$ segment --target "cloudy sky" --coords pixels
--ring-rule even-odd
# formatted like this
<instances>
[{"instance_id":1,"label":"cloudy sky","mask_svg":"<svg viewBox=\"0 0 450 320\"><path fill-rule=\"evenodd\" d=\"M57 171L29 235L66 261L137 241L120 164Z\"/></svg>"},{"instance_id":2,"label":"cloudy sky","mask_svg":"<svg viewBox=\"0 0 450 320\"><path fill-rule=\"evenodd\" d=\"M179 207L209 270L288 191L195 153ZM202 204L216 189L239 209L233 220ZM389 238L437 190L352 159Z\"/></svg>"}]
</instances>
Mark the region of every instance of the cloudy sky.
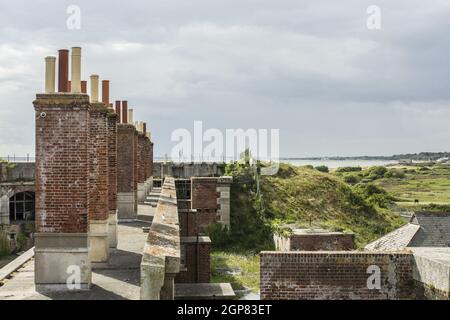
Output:
<instances>
[{"instance_id":1,"label":"cloudy sky","mask_svg":"<svg viewBox=\"0 0 450 320\"><path fill-rule=\"evenodd\" d=\"M194 120L202 120L204 128L231 128L280 129L280 150L282 156L377 155L426 151L449 151L450 138L450 0L365 1L361 0L326 1L318 0L248 0L52 1L0 0L0 155L34 153L34 114L32 102L36 93L43 91L44 56L56 54L58 49L83 46L83 79L93 72L111 81L111 99L126 99L135 110L135 117L148 122L151 128L157 155L169 154L175 143L170 141L170 134L177 128L193 129ZM381 30L369 30L366 25L367 7L375 4L381 8ZM67 29L67 7L76 4L81 10L81 29Z\"/></svg>"}]
</instances>

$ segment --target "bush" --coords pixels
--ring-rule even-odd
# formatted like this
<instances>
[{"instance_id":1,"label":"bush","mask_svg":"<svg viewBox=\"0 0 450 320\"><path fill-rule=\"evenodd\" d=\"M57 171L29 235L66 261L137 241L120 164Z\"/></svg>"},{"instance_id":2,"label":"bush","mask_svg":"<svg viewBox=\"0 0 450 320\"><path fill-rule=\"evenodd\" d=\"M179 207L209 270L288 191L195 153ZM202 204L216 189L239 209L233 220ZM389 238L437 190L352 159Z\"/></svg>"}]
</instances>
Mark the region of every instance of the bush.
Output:
<instances>
[{"instance_id":1,"label":"bush","mask_svg":"<svg viewBox=\"0 0 450 320\"><path fill-rule=\"evenodd\" d=\"M389 169L384 175L385 178L395 178L402 179L406 177L405 172L403 170L399 169Z\"/></svg>"},{"instance_id":2,"label":"bush","mask_svg":"<svg viewBox=\"0 0 450 320\"><path fill-rule=\"evenodd\" d=\"M10 254L11 249L10 247L10 243L9 241L6 233L2 231L0 231L0 257L4 255L6 255Z\"/></svg>"},{"instance_id":3,"label":"bush","mask_svg":"<svg viewBox=\"0 0 450 320\"><path fill-rule=\"evenodd\" d=\"M205 233L210 237L212 244L213 248L221 248L223 249L229 247L231 243L230 234L229 230L226 226L219 223L213 223L206 228Z\"/></svg>"},{"instance_id":4,"label":"bush","mask_svg":"<svg viewBox=\"0 0 450 320\"><path fill-rule=\"evenodd\" d=\"M341 167L337 168L335 172L338 173L353 172L357 172L362 171L362 168L358 166L354 166L356 167Z\"/></svg>"},{"instance_id":5,"label":"bush","mask_svg":"<svg viewBox=\"0 0 450 320\"><path fill-rule=\"evenodd\" d=\"M327 166L323 165L319 166L316 166L315 169L321 172L329 173L327 172L329 172L329 168Z\"/></svg>"},{"instance_id":6,"label":"bush","mask_svg":"<svg viewBox=\"0 0 450 320\"><path fill-rule=\"evenodd\" d=\"M358 183L361 179L362 178L357 175L351 174L344 176L343 180L347 183L350 184L354 184Z\"/></svg>"},{"instance_id":7,"label":"bush","mask_svg":"<svg viewBox=\"0 0 450 320\"><path fill-rule=\"evenodd\" d=\"M28 239L24 233L19 233L16 238L17 250L20 251L26 249L27 244L28 240Z\"/></svg>"},{"instance_id":8,"label":"bush","mask_svg":"<svg viewBox=\"0 0 450 320\"><path fill-rule=\"evenodd\" d=\"M358 194L364 199L371 205L376 205L382 208L387 208L389 204L396 200L395 198L388 194L387 191L382 188L370 183L365 184L359 184L354 187L354 191Z\"/></svg>"}]
</instances>

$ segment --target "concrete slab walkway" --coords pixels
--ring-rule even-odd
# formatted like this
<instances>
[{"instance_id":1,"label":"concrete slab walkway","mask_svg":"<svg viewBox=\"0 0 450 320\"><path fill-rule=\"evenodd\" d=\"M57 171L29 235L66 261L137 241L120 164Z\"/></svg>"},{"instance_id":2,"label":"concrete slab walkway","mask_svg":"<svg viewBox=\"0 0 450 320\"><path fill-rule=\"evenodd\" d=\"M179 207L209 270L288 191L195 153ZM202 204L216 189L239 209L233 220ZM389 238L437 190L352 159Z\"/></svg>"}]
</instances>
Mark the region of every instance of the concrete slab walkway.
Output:
<instances>
[{"instance_id":1,"label":"concrete slab walkway","mask_svg":"<svg viewBox=\"0 0 450 320\"><path fill-rule=\"evenodd\" d=\"M150 225L145 222L138 222L120 223L118 227L118 248L111 251L111 256L109 264L104 266L94 266L92 274L92 287L90 291L40 293L35 291L34 280L34 259L29 261L11 275L10 279L6 279L0 289L0 300L21 300L25 299L36 300L62 299L65 300L118 300L127 299L138 300L140 296L140 266L143 249L147 236L147 234L142 231L142 227Z\"/></svg>"}]
</instances>

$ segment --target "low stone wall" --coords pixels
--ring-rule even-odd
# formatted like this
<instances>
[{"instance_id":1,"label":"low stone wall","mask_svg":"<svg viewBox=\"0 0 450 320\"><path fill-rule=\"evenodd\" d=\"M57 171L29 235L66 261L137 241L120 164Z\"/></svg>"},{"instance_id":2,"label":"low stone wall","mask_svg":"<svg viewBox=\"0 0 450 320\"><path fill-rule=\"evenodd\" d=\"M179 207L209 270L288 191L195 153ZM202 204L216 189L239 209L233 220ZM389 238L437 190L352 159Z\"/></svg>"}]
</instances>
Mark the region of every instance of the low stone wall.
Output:
<instances>
[{"instance_id":1,"label":"low stone wall","mask_svg":"<svg viewBox=\"0 0 450 320\"><path fill-rule=\"evenodd\" d=\"M276 245L276 249L279 251L328 251L355 250L354 238L354 234L335 233L329 232L331 233L317 234L294 234L288 237L274 235L274 241Z\"/></svg>"},{"instance_id":2,"label":"low stone wall","mask_svg":"<svg viewBox=\"0 0 450 320\"><path fill-rule=\"evenodd\" d=\"M35 177L35 163L0 163L0 182L28 181L34 181Z\"/></svg>"},{"instance_id":3,"label":"low stone wall","mask_svg":"<svg viewBox=\"0 0 450 320\"><path fill-rule=\"evenodd\" d=\"M418 298L429 299L450 299L450 248L446 247L439 248L433 247L422 247L420 248L411 248L414 258L413 273L413 277L416 282L417 288L417 294Z\"/></svg>"},{"instance_id":4,"label":"low stone wall","mask_svg":"<svg viewBox=\"0 0 450 320\"><path fill-rule=\"evenodd\" d=\"M178 178L183 178L187 179L193 177L218 177L223 175L225 171L225 163L205 162L186 162L180 163L155 161L153 164L153 176L156 178L161 178L167 176Z\"/></svg>"},{"instance_id":5,"label":"low stone wall","mask_svg":"<svg viewBox=\"0 0 450 320\"><path fill-rule=\"evenodd\" d=\"M261 299L371 299L408 299L413 297L414 289L412 256L410 252L392 252L384 253L350 251L328 252L324 251L312 252L293 251L289 252L261 252L261 264L260 269L261 285ZM369 278L377 268L380 272L380 289L368 285Z\"/></svg>"},{"instance_id":6,"label":"low stone wall","mask_svg":"<svg viewBox=\"0 0 450 320\"><path fill-rule=\"evenodd\" d=\"M174 300L174 279L180 270L180 234L175 183L173 178L166 178L162 188L160 197L155 212L153 220L144 249L141 265L141 285L140 296L142 300Z\"/></svg>"}]
</instances>

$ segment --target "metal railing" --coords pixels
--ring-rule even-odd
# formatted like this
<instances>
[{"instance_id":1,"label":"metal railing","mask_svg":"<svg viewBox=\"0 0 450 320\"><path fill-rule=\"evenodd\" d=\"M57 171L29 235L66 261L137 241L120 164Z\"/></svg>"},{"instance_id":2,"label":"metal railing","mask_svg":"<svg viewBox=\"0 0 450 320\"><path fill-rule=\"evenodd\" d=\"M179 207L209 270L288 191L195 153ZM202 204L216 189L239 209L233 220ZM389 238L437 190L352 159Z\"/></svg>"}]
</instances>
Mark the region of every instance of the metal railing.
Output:
<instances>
[{"instance_id":1,"label":"metal railing","mask_svg":"<svg viewBox=\"0 0 450 320\"><path fill-rule=\"evenodd\" d=\"M0 160L3 160L9 162L14 162L12 163L19 162L35 162L35 156L30 156L30 154L25 155L27 156L13 154L11 155L0 156Z\"/></svg>"}]
</instances>

